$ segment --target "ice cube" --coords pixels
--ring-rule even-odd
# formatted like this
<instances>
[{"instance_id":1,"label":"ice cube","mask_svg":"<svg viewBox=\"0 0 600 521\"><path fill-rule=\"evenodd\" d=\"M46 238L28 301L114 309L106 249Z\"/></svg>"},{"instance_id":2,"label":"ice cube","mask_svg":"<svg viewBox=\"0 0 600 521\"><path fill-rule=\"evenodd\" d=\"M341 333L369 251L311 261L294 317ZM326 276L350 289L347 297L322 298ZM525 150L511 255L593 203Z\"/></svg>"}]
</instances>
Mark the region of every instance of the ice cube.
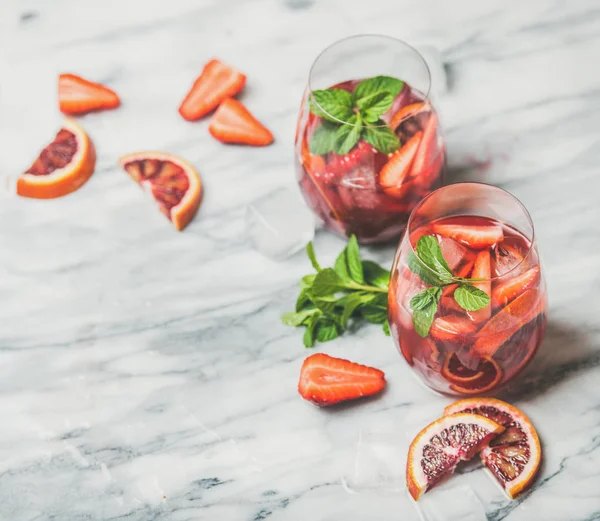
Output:
<instances>
[{"instance_id":1,"label":"ice cube","mask_svg":"<svg viewBox=\"0 0 600 521\"><path fill-rule=\"evenodd\" d=\"M382 490L401 490L405 487L404 474L404 467L401 463L405 457L406 449L396 429L387 429L383 430L364 430L360 432L355 452L349 463L348 469L342 479L344 486L351 491L356 492L375 489Z\"/></svg>"},{"instance_id":2,"label":"ice cube","mask_svg":"<svg viewBox=\"0 0 600 521\"><path fill-rule=\"evenodd\" d=\"M483 506L472 488L468 486L460 486L448 487L444 484L436 488L434 488L423 495L419 501L415 503L416 507L424 521L486 521L487 517Z\"/></svg>"},{"instance_id":3,"label":"ice cube","mask_svg":"<svg viewBox=\"0 0 600 521\"><path fill-rule=\"evenodd\" d=\"M442 251L442 255L447 262L451 270L454 270L461 262L465 256L467 252L466 248L461 245L457 242L447 237L442 237L440 241L440 247Z\"/></svg>"},{"instance_id":4,"label":"ice cube","mask_svg":"<svg viewBox=\"0 0 600 521\"><path fill-rule=\"evenodd\" d=\"M282 260L289 257L304 248L309 241L313 239L315 230L315 218L301 198L299 193L287 188L279 188L253 202L246 207L245 222L245 232L255 249L271 259Z\"/></svg>"}]
</instances>

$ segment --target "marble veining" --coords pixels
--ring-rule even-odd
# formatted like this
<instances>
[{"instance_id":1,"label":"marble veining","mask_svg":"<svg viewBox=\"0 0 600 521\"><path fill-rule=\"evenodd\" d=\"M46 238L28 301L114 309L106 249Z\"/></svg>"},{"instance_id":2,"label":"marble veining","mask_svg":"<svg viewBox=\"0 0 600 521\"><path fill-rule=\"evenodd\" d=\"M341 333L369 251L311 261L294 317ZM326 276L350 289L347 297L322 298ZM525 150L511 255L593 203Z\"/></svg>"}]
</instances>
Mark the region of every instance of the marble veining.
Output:
<instances>
[{"instance_id":1,"label":"marble veining","mask_svg":"<svg viewBox=\"0 0 600 521\"><path fill-rule=\"evenodd\" d=\"M449 74L449 90L437 100L447 133L451 181L480 179L504 187L520 198L531 211L549 282L550 320L546 342L529 371L503 394L531 416L543 438L545 461L535 488L518 501L508 501L482 472L468 466L440 489L468 485L475 491L491 521L590 521L600 519L600 281L599 182L600 146L600 10L594 1L535 0L513 4L500 1L216 0L108 0L104 2L9 0L0 6L0 175L3 184L24 168L61 122L55 104L56 74L71 71L111 85L123 98L120 110L79 118L99 148L96 174L79 192L57 201L22 200L2 191L0 213L0 519L9 521L154 520L417 520L419 515L402 488L403 457L411 437L427 422L438 416L448 401L418 386L390 340L369 326L318 349L382 368L390 386L381 398L332 410L319 410L302 401L296 393L297 374L307 352L301 345L301 331L283 327L278 316L293 305L297 281L310 267L301 254L278 264L254 252L243 236L244 207L279 186L293 186L292 143L298 107L311 62L325 45L348 34L378 32L439 48ZM224 146L209 138L206 121L190 124L180 118L175 109L204 62L215 55L237 66L249 76L242 100L273 130L277 142L266 150ZM206 184L206 197L199 215L186 231L178 235L116 164L117 156L139 149L159 149L182 155L197 166ZM371 461L385 479L352 490L347 484L357 463L357 439L366 432L379 432L398 461ZM319 231L315 245L324 262L333 261L343 241ZM367 255L389 265L393 248L366 249Z\"/></svg>"}]
</instances>

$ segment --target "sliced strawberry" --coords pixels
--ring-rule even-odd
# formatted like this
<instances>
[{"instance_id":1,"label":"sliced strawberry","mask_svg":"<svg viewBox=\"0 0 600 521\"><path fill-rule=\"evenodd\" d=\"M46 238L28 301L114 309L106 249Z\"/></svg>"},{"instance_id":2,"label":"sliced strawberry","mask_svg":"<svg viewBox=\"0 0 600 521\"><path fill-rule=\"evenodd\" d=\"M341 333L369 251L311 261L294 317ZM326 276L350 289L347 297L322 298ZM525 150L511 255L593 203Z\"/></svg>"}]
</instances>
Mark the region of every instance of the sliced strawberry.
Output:
<instances>
[{"instance_id":1,"label":"sliced strawberry","mask_svg":"<svg viewBox=\"0 0 600 521\"><path fill-rule=\"evenodd\" d=\"M542 312L545 306L545 300L541 298L540 294L535 288L526 291L517 297L509 304L496 313L484 326L479 332L477 340L473 346L474 351L481 356L486 356L490 357L522 327L535 318Z\"/></svg>"},{"instance_id":2,"label":"sliced strawberry","mask_svg":"<svg viewBox=\"0 0 600 521\"><path fill-rule=\"evenodd\" d=\"M440 162L435 160L441 155L441 151L438 146L438 138L437 134L438 120L436 114L432 112L424 129L422 140L415 155L414 161L410 173L411 177L429 177L438 171L432 172L432 167L436 164Z\"/></svg>"},{"instance_id":3,"label":"sliced strawberry","mask_svg":"<svg viewBox=\"0 0 600 521\"><path fill-rule=\"evenodd\" d=\"M348 400L356 399L376 394L382 391L386 384L384 373L378 369L358 364L344 359L335 358L319 353L308 357L304 362L301 371L298 387L298 391L303 398L318 405L325 406Z\"/></svg>"},{"instance_id":4,"label":"sliced strawberry","mask_svg":"<svg viewBox=\"0 0 600 521\"><path fill-rule=\"evenodd\" d=\"M228 66L217 59L213 59L206 64L201 74L196 80L179 107L179 111L183 118L189 121L194 121L204 116L210 112L226 99L234 96L242 90L246 82L246 76L237 70Z\"/></svg>"},{"instance_id":5,"label":"sliced strawberry","mask_svg":"<svg viewBox=\"0 0 600 521\"><path fill-rule=\"evenodd\" d=\"M491 283L489 279L491 278L491 258L489 250L484 250L479 252L475 260L474 266L472 271L471 278L476 279L485 279L485 282L472 283L475 287L485 292L489 296L491 296ZM489 304L483 308L476 311L469 311L468 314L475 322L479 323L489 319L491 315L491 304Z\"/></svg>"},{"instance_id":6,"label":"sliced strawberry","mask_svg":"<svg viewBox=\"0 0 600 521\"><path fill-rule=\"evenodd\" d=\"M452 238L474 249L481 249L488 248L502 241L504 237L502 228L497 225L470 226L457 224L433 224L433 231L438 234L443 236Z\"/></svg>"},{"instance_id":7,"label":"sliced strawberry","mask_svg":"<svg viewBox=\"0 0 600 521\"><path fill-rule=\"evenodd\" d=\"M506 305L523 292L534 287L538 283L540 276L540 270L539 266L536 266L517 276L509 278L508 280L498 283L495 287L492 293L492 304L495 309Z\"/></svg>"},{"instance_id":8,"label":"sliced strawberry","mask_svg":"<svg viewBox=\"0 0 600 521\"><path fill-rule=\"evenodd\" d=\"M418 132L412 137L396 152L392 156L382 169L379 175L379 182L385 192L390 195L396 197L401 198L406 195L402 185L408 174L416 152L422 137L422 132Z\"/></svg>"},{"instance_id":9,"label":"sliced strawberry","mask_svg":"<svg viewBox=\"0 0 600 521\"><path fill-rule=\"evenodd\" d=\"M112 90L101 84L92 82L73 74L59 74L58 87L59 107L61 112L72 115L88 113L94 111L113 109L120 105L120 100L118 95Z\"/></svg>"},{"instance_id":10,"label":"sliced strawberry","mask_svg":"<svg viewBox=\"0 0 600 521\"><path fill-rule=\"evenodd\" d=\"M458 343L468 343L470 337L476 332L477 328L475 324L474 324L466 318L454 315L450 315L443 317L437 317L434 321L430 330L430 333L432 337L438 340L447 341Z\"/></svg>"},{"instance_id":11,"label":"sliced strawberry","mask_svg":"<svg viewBox=\"0 0 600 521\"><path fill-rule=\"evenodd\" d=\"M242 103L232 98L229 98L222 102L218 109L212 117L209 127L209 131L213 137L224 143L236 143L257 146L264 146L273 143L273 136L270 131L259 122L246 108Z\"/></svg>"}]
</instances>

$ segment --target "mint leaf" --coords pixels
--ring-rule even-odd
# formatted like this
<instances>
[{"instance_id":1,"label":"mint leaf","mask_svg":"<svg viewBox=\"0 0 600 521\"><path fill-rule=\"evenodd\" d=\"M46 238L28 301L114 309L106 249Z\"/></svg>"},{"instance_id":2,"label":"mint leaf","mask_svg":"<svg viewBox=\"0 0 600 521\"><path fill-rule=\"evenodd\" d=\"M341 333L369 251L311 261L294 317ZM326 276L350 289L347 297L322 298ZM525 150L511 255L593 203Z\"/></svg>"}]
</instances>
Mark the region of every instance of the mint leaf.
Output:
<instances>
[{"instance_id":1,"label":"mint leaf","mask_svg":"<svg viewBox=\"0 0 600 521\"><path fill-rule=\"evenodd\" d=\"M362 113L368 113L370 117L378 116L378 117L387 112L392 105L394 98L391 94L385 91L378 91L356 100L356 105Z\"/></svg>"},{"instance_id":2,"label":"mint leaf","mask_svg":"<svg viewBox=\"0 0 600 521\"><path fill-rule=\"evenodd\" d=\"M391 336L390 328L389 326L389 322L386 320L383 324L383 331L386 336Z\"/></svg>"},{"instance_id":3,"label":"mint leaf","mask_svg":"<svg viewBox=\"0 0 600 521\"><path fill-rule=\"evenodd\" d=\"M358 284L364 284L364 277L363 268L360 257L358 242L355 235L352 235L349 240L346 250L347 261L350 277Z\"/></svg>"},{"instance_id":4,"label":"mint leaf","mask_svg":"<svg viewBox=\"0 0 600 521\"><path fill-rule=\"evenodd\" d=\"M311 302L310 299L310 290L307 288L301 290L296 301L296 305L295 308L296 312L298 312L304 309Z\"/></svg>"},{"instance_id":5,"label":"mint leaf","mask_svg":"<svg viewBox=\"0 0 600 521\"><path fill-rule=\"evenodd\" d=\"M438 307L437 302L432 302L422 309L418 309L413 311L412 321L416 332L423 338L427 337L435 316Z\"/></svg>"},{"instance_id":6,"label":"mint leaf","mask_svg":"<svg viewBox=\"0 0 600 521\"><path fill-rule=\"evenodd\" d=\"M312 154L319 155L327 154L329 152L333 150L336 139L337 126L324 120L321 125L317 127L317 128L312 135L309 144L309 149Z\"/></svg>"},{"instance_id":7,"label":"mint leaf","mask_svg":"<svg viewBox=\"0 0 600 521\"><path fill-rule=\"evenodd\" d=\"M307 244L306 248L306 252L309 259L313 267L317 272L321 271L321 268L316 258L316 254L315 253L314 248L312 241Z\"/></svg>"},{"instance_id":8,"label":"mint leaf","mask_svg":"<svg viewBox=\"0 0 600 521\"><path fill-rule=\"evenodd\" d=\"M317 313L321 313L317 309L313 308L313 309L304 310L299 312L289 312L282 315L281 319L284 324L291 326L298 326L304 324L307 319L308 319Z\"/></svg>"},{"instance_id":9,"label":"mint leaf","mask_svg":"<svg viewBox=\"0 0 600 521\"><path fill-rule=\"evenodd\" d=\"M346 122L353 114L353 105L352 96L348 91L341 89L314 90L310 96L310 111L314 114L334 123Z\"/></svg>"},{"instance_id":10,"label":"mint leaf","mask_svg":"<svg viewBox=\"0 0 600 521\"><path fill-rule=\"evenodd\" d=\"M309 348L314 346L315 333L315 329L318 323L320 314L319 315L315 315L309 323L307 328L303 336L303 342L305 347Z\"/></svg>"},{"instance_id":11,"label":"mint leaf","mask_svg":"<svg viewBox=\"0 0 600 521\"><path fill-rule=\"evenodd\" d=\"M337 304L338 306L339 299L332 295L328 296L319 297L315 297L313 293L311 296L313 302L316 307L322 311L327 314L333 313Z\"/></svg>"},{"instance_id":12,"label":"mint leaf","mask_svg":"<svg viewBox=\"0 0 600 521\"><path fill-rule=\"evenodd\" d=\"M470 311L476 311L485 307L490 304L490 297L485 291L468 284L461 284L454 292L454 298L461 308Z\"/></svg>"},{"instance_id":13,"label":"mint leaf","mask_svg":"<svg viewBox=\"0 0 600 521\"><path fill-rule=\"evenodd\" d=\"M367 306L361 310L361 315L369 322L377 324L383 324L387 321L388 317L387 310L372 306Z\"/></svg>"},{"instance_id":14,"label":"mint leaf","mask_svg":"<svg viewBox=\"0 0 600 521\"><path fill-rule=\"evenodd\" d=\"M361 262L365 281L370 284L378 287L386 289L389 287L390 277L390 271L383 268L373 261L366 260Z\"/></svg>"},{"instance_id":15,"label":"mint leaf","mask_svg":"<svg viewBox=\"0 0 600 521\"><path fill-rule=\"evenodd\" d=\"M388 92L394 98L401 92L404 86L404 82L395 78L387 76L375 76L375 77L362 81L356 88L353 95L357 105L360 99L382 91Z\"/></svg>"},{"instance_id":16,"label":"mint leaf","mask_svg":"<svg viewBox=\"0 0 600 521\"><path fill-rule=\"evenodd\" d=\"M453 274L443 256L440 246L436 237L431 235L426 235L421 237L417 243L416 248L418 257L425 265L433 270L442 281L448 282L452 279Z\"/></svg>"},{"instance_id":17,"label":"mint leaf","mask_svg":"<svg viewBox=\"0 0 600 521\"><path fill-rule=\"evenodd\" d=\"M366 126L363 132L363 139L366 141L382 153L387 154L394 152L400 147L400 141L397 135L387 126L375 127ZM377 120L378 122L382 120Z\"/></svg>"},{"instance_id":18,"label":"mint leaf","mask_svg":"<svg viewBox=\"0 0 600 521\"><path fill-rule=\"evenodd\" d=\"M303 290L309 288L311 288L313 284L316 277L316 275L314 274L304 276L301 280L300 285L300 289Z\"/></svg>"},{"instance_id":19,"label":"mint leaf","mask_svg":"<svg viewBox=\"0 0 600 521\"><path fill-rule=\"evenodd\" d=\"M313 295L318 298L319 297L329 296L344 288L344 284L336 272L331 268L327 268L321 270L317 275L314 281L312 288Z\"/></svg>"},{"instance_id":20,"label":"mint leaf","mask_svg":"<svg viewBox=\"0 0 600 521\"><path fill-rule=\"evenodd\" d=\"M442 289L438 286L433 286L426 289L415 295L411 298L410 305L411 309L415 310L419 310L423 309L427 307L432 303L438 303L441 297L442 293Z\"/></svg>"},{"instance_id":21,"label":"mint leaf","mask_svg":"<svg viewBox=\"0 0 600 521\"><path fill-rule=\"evenodd\" d=\"M330 341L338 337L339 333L336 324L331 320L326 318L322 318L318 323L316 327L316 337L319 342L325 342Z\"/></svg>"},{"instance_id":22,"label":"mint leaf","mask_svg":"<svg viewBox=\"0 0 600 521\"><path fill-rule=\"evenodd\" d=\"M414 252L410 251L408 255L407 263L410 270L415 274L419 276L422 281L426 284L433 285L438 285L442 283L441 279L424 264L417 256Z\"/></svg>"},{"instance_id":23,"label":"mint leaf","mask_svg":"<svg viewBox=\"0 0 600 521\"><path fill-rule=\"evenodd\" d=\"M362 129L362 123L360 115L356 114L348 118L348 124L343 124L338 127L336 133L336 138L334 146L334 151L340 155L346 155L356 144L360 137Z\"/></svg>"},{"instance_id":24,"label":"mint leaf","mask_svg":"<svg viewBox=\"0 0 600 521\"><path fill-rule=\"evenodd\" d=\"M350 318L356 309L363 304L370 302L373 297L372 294L359 292L350 294L342 299L344 305L343 310L341 317L341 325L345 328Z\"/></svg>"},{"instance_id":25,"label":"mint leaf","mask_svg":"<svg viewBox=\"0 0 600 521\"><path fill-rule=\"evenodd\" d=\"M346 283L352 281L348 270L347 262L347 258L346 247L338 256L334 264L334 269L342 281Z\"/></svg>"}]
</instances>

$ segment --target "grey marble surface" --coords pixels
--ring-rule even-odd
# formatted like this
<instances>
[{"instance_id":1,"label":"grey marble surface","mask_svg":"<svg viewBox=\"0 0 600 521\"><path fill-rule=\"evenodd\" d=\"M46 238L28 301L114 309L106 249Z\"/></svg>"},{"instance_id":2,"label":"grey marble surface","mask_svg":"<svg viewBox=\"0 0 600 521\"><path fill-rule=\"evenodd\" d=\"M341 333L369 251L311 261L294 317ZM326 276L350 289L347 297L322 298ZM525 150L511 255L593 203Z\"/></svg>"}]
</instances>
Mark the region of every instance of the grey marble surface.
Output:
<instances>
[{"instance_id":1,"label":"grey marble surface","mask_svg":"<svg viewBox=\"0 0 600 521\"><path fill-rule=\"evenodd\" d=\"M60 123L55 104L56 75L67 70L110 84L124 99L120 110L79 118L99 148L97 171L77 193L56 201L23 200L3 192L0 211L0 520L145 520L417 520L420 515L402 488L403 457L411 437L449 402L418 386L390 340L370 326L318 349L379 367L388 375L389 389L379 399L333 411L314 409L297 396L296 381L305 352L299 331L282 326L278 316L292 306L299 277L310 269L302 254L277 264L253 251L243 236L243 207L277 187L293 185L292 144L297 111L311 61L323 47L342 36L363 32L383 33L438 47L449 69L450 91L438 100L447 134L452 180L477 179L500 185L517 195L532 212L548 278L551 315L547 338L531 369L505 395L532 416L543 438L545 461L533 491L520 501L508 501L485 475L468 467L442 487L445 514L467 500L459 487L470 486L492 520L590 521L600 519L600 274L600 177L600 5L595 1L487 1L159 0L3 0L0 9L0 173L5 180L23 169ZM276 134L276 144L266 149L226 147L209 138L206 121L190 124L178 117L176 106L204 62L216 55L245 71L250 81L242 99ZM185 232L178 235L115 163L118 156L139 149L159 149L181 155L197 166L206 184L206 199L198 216ZM320 231L315 244L323 260L332 261L343 242ZM366 255L390 264L392 249L370 249Z\"/></svg>"}]
</instances>

